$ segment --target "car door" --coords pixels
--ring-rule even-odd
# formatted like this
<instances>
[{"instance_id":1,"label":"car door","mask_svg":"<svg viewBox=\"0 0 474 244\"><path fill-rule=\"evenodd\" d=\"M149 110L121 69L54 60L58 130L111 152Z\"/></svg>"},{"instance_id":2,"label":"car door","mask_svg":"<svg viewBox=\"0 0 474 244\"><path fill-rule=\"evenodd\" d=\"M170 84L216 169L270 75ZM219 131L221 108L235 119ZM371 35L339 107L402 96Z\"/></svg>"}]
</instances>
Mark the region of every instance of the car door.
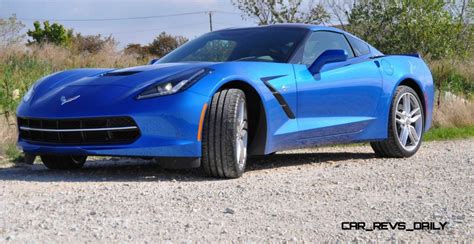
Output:
<instances>
[{"instance_id":1,"label":"car door","mask_svg":"<svg viewBox=\"0 0 474 244\"><path fill-rule=\"evenodd\" d=\"M327 31L317 31L310 34L303 46L301 64L294 64L297 84L297 112L298 126L301 133L301 139L347 134L360 132L370 124L375 119L376 109L382 90L382 79L377 63L370 59L370 51L358 52L354 53L353 49L349 43L347 37L342 33ZM310 73L307 67L323 52L330 49L344 49L348 55L347 61L335 63L331 63L324 65L320 72L314 75Z\"/></svg>"}]
</instances>

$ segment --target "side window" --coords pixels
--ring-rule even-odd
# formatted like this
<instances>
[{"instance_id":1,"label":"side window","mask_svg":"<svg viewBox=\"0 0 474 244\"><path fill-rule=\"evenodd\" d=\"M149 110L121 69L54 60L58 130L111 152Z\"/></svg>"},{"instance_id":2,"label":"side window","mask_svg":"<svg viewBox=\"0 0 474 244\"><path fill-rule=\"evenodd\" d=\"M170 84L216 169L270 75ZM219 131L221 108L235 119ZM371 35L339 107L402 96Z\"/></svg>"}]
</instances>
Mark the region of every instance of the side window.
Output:
<instances>
[{"instance_id":1,"label":"side window","mask_svg":"<svg viewBox=\"0 0 474 244\"><path fill-rule=\"evenodd\" d=\"M349 35L347 35L347 37L350 43L354 50L356 56L362 56L370 53L370 50L368 45L362 41L356 38Z\"/></svg>"},{"instance_id":2,"label":"side window","mask_svg":"<svg viewBox=\"0 0 474 244\"><path fill-rule=\"evenodd\" d=\"M302 58L302 64L311 65L316 59L318 57L325 51L331 49L342 49L346 51L348 55L348 59L354 57L354 54L349 44L343 34L333 32L323 31L319 31L312 33L305 43Z\"/></svg>"}]
</instances>

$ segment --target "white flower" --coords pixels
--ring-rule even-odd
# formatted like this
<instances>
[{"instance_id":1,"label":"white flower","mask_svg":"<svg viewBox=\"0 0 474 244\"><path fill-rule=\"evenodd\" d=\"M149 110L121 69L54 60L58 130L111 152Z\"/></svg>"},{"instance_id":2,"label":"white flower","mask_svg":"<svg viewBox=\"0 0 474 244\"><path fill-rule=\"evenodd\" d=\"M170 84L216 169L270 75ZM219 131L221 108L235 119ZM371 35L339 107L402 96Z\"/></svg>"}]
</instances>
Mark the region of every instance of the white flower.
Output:
<instances>
[{"instance_id":1,"label":"white flower","mask_svg":"<svg viewBox=\"0 0 474 244\"><path fill-rule=\"evenodd\" d=\"M20 98L20 90L18 89L16 89L12 91L12 96L13 100L16 100Z\"/></svg>"}]
</instances>

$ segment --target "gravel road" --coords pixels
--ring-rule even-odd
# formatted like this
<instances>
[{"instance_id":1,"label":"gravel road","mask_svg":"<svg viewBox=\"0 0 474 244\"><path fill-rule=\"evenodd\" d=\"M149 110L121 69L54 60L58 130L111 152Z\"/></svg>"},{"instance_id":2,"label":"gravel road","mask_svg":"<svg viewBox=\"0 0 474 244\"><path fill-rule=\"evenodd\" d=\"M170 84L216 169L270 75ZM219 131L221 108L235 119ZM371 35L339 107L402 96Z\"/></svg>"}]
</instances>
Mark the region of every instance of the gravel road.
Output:
<instances>
[{"instance_id":1,"label":"gravel road","mask_svg":"<svg viewBox=\"0 0 474 244\"><path fill-rule=\"evenodd\" d=\"M417 154L409 159L376 159L369 146L336 147L282 152L266 158L252 160L247 171L242 178L234 180L217 180L206 178L197 170L184 171L164 170L152 162L133 159L114 159L90 161L84 169L78 171L56 172L47 170L40 164L0 170L0 241L19 242L155 242L159 240L184 241L260 241L264 240L293 242L323 240L361 241L376 240L380 241L417 240L425 242L438 241L474 241L474 201L474 139L468 140L425 143ZM405 222L409 226L416 222L449 222L444 230L417 231L393 230L342 230L341 223L347 221L363 221L370 225L374 222Z\"/></svg>"}]
</instances>

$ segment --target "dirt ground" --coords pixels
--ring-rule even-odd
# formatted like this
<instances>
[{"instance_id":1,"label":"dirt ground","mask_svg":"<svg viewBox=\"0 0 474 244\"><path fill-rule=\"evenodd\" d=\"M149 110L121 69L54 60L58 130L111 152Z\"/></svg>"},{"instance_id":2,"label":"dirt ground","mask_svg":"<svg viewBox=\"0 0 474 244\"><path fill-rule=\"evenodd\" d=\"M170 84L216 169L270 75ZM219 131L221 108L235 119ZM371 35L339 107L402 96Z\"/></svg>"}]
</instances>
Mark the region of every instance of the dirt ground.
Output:
<instances>
[{"instance_id":1,"label":"dirt ground","mask_svg":"<svg viewBox=\"0 0 474 244\"><path fill-rule=\"evenodd\" d=\"M414 157L407 159L376 159L369 146L319 148L283 152L265 158L252 160L247 171L242 178L233 180L219 180L207 178L198 170L164 170L152 161L128 159L91 160L82 171L49 171L42 164L0 169L0 242L123 242L190 241L285 241L293 242L326 240L331 241L396 241L405 240L429 242L434 241L473 241L474 190L474 140L453 141L425 143ZM411 226L418 222L434 222L436 228L441 223L448 222L443 230L343 230L342 222L364 222L370 227L376 222L387 222L393 225L399 221Z\"/></svg>"}]
</instances>

